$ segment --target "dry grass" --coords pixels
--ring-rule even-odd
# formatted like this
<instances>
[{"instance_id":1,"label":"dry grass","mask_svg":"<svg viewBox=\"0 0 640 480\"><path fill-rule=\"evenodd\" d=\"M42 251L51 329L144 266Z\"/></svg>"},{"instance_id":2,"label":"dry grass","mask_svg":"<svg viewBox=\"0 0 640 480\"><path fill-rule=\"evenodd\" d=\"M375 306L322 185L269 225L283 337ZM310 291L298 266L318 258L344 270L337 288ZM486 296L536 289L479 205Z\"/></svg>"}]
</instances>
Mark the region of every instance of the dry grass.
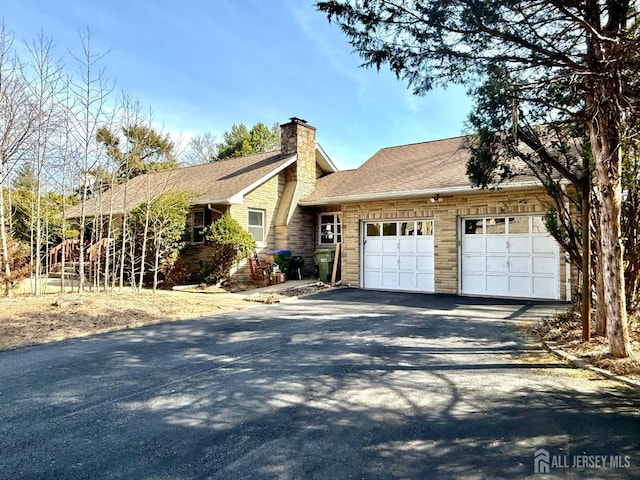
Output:
<instances>
[{"instance_id":1,"label":"dry grass","mask_svg":"<svg viewBox=\"0 0 640 480\"><path fill-rule=\"evenodd\" d=\"M563 350L602 369L640 381L640 317L629 317L629 332L631 340L632 354L629 358L620 359L613 357L610 353L606 339L602 337L594 337L588 342L582 342L582 329L579 315L575 312L570 312L566 314L543 320L538 330L543 339L554 342Z\"/></svg>"},{"instance_id":2,"label":"dry grass","mask_svg":"<svg viewBox=\"0 0 640 480\"><path fill-rule=\"evenodd\" d=\"M138 294L129 293L116 293L50 294L36 297L32 296L20 295L13 299L1 298L0 303L3 318L0 322L0 350L4 350L65 339L165 322L208 316L230 311L250 308L252 304L243 300L243 295L225 293L217 295L193 294L169 291L149 292L144 291Z\"/></svg>"},{"instance_id":3,"label":"dry grass","mask_svg":"<svg viewBox=\"0 0 640 480\"><path fill-rule=\"evenodd\" d=\"M275 293L256 293L244 285L237 285L232 292L218 288L195 289L189 292L179 291L143 291L136 294L130 291L107 293L88 292L84 293L48 293L38 297L26 293L26 288L19 290L14 298L0 297L0 350L8 350L30 345L39 344L159 323L204 317L255 307L262 303L276 303L287 297L304 295L325 287L324 283L300 288L293 288Z\"/></svg>"}]
</instances>

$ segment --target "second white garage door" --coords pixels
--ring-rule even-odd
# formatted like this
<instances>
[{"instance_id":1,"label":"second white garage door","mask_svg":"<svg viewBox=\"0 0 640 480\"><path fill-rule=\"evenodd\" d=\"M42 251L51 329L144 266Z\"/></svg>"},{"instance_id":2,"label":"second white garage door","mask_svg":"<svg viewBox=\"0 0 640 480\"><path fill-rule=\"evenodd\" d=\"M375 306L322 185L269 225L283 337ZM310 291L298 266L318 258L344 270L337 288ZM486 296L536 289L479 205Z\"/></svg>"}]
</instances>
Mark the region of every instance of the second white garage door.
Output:
<instances>
[{"instance_id":1,"label":"second white garage door","mask_svg":"<svg viewBox=\"0 0 640 480\"><path fill-rule=\"evenodd\" d=\"M433 220L419 220L417 221L382 222L368 222L364 224L363 241L363 288L394 290L400 290L430 292L434 292L434 251Z\"/></svg>"},{"instance_id":2,"label":"second white garage door","mask_svg":"<svg viewBox=\"0 0 640 480\"><path fill-rule=\"evenodd\" d=\"M541 216L516 216L510 217L467 218L462 220L461 271L460 291L464 294L547 299L560 299L559 262L559 247L557 243L546 230Z\"/></svg>"}]
</instances>

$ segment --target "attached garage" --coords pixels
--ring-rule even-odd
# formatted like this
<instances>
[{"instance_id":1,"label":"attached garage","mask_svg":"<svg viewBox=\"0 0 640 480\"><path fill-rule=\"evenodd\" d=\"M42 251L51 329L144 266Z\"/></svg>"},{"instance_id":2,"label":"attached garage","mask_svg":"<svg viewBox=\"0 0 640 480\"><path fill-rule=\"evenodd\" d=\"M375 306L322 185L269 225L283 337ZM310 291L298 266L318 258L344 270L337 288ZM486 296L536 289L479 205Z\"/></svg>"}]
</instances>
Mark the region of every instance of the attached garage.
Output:
<instances>
[{"instance_id":1,"label":"attached garage","mask_svg":"<svg viewBox=\"0 0 640 480\"><path fill-rule=\"evenodd\" d=\"M466 167L470 156L467 137L449 139L383 148L358 169L334 173L318 179L316 190L300 203L306 207L315 207L320 215L340 211L341 232L340 265L342 284L362 288L491 297L570 300L577 272L567 262L566 254L546 230L543 219L549 202L543 187L535 177L523 171L521 175L486 190L474 188L468 177ZM324 229L324 222L318 222L318 228Z\"/></svg>"},{"instance_id":2,"label":"attached garage","mask_svg":"<svg viewBox=\"0 0 640 480\"><path fill-rule=\"evenodd\" d=\"M463 218L461 222L461 233L460 290L461 294L508 297L519 297L545 299L560 299L559 246L546 230L542 216L492 216L480 218Z\"/></svg>"},{"instance_id":3,"label":"attached garage","mask_svg":"<svg viewBox=\"0 0 640 480\"><path fill-rule=\"evenodd\" d=\"M433 220L414 220L416 221L382 222L367 222L363 224L362 246L363 258L363 270L364 288L410 291L434 292L434 249Z\"/></svg>"}]
</instances>

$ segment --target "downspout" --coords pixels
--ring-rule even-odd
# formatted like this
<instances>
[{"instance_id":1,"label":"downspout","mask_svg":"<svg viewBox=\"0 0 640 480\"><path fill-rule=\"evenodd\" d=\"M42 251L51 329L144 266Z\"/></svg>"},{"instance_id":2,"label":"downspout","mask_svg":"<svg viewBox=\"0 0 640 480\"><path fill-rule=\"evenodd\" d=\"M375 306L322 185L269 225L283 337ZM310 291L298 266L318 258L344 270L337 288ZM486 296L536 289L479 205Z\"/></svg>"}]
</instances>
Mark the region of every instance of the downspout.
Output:
<instances>
[{"instance_id":1,"label":"downspout","mask_svg":"<svg viewBox=\"0 0 640 480\"><path fill-rule=\"evenodd\" d=\"M224 215L224 212L221 211L214 208L213 208L211 203L208 203L207 205L207 209L216 213L220 214L221 216Z\"/></svg>"}]
</instances>

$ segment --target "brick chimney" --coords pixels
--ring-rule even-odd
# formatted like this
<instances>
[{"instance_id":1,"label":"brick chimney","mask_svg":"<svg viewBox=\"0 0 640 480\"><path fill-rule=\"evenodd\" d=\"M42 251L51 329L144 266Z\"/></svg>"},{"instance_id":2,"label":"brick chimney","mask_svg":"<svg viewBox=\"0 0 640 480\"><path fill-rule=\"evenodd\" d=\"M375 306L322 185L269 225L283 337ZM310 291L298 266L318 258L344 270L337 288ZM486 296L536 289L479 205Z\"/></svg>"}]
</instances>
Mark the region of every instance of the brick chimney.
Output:
<instances>
[{"instance_id":1,"label":"brick chimney","mask_svg":"<svg viewBox=\"0 0 640 480\"><path fill-rule=\"evenodd\" d=\"M284 156L296 154L297 158L296 178L295 179L298 183L299 194L303 196L309 194L315 188L316 176L316 159L315 155L316 143L316 128L308 124L305 120L295 117L291 117L288 123L281 125L281 152Z\"/></svg>"}]
</instances>

